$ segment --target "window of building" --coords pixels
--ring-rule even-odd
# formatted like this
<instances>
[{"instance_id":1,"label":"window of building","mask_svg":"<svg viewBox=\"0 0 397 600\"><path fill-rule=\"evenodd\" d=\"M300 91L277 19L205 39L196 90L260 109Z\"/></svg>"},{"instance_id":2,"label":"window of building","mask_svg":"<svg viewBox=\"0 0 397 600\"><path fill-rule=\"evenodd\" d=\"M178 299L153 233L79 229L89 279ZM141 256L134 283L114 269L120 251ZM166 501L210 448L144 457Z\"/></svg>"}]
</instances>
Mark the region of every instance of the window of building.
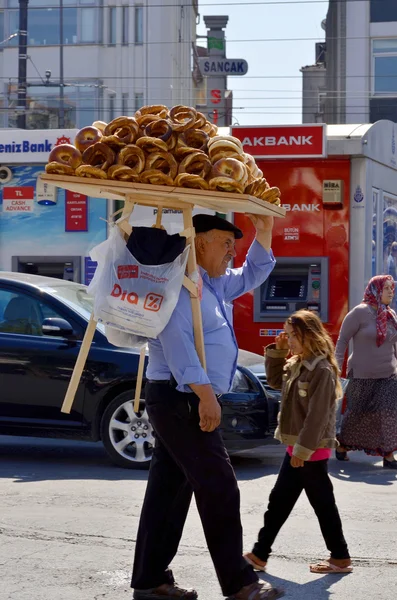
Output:
<instances>
[{"instance_id":1,"label":"window of building","mask_svg":"<svg viewBox=\"0 0 397 600\"><path fill-rule=\"evenodd\" d=\"M128 116L128 112L129 108L128 103L128 93L123 93L122 96L122 115L124 116Z\"/></svg>"},{"instance_id":2,"label":"window of building","mask_svg":"<svg viewBox=\"0 0 397 600\"><path fill-rule=\"evenodd\" d=\"M98 38L97 33L97 25L96 21L95 16L96 11L90 8L82 8L80 11L80 42L91 43L96 42Z\"/></svg>"},{"instance_id":3,"label":"window of building","mask_svg":"<svg viewBox=\"0 0 397 600\"><path fill-rule=\"evenodd\" d=\"M129 7L127 6L123 6L122 9L122 44L124 45L128 45L129 31Z\"/></svg>"},{"instance_id":4,"label":"window of building","mask_svg":"<svg viewBox=\"0 0 397 600\"><path fill-rule=\"evenodd\" d=\"M109 121L115 119L115 105L116 97L114 94L109 96Z\"/></svg>"},{"instance_id":5,"label":"window of building","mask_svg":"<svg viewBox=\"0 0 397 600\"><path fill-rule=\"evenodd\" d=\"M79 80L79 86L67 85L64 90L65 128L81 128L92 123L100 118L99 105L101 92L98 80ZM27 129L50 129L59 127L59 118L60 98L59 87L29 86L27 103L29 107L27 115ZM17 104L17 85L13 84L8 87L9 108L8 127L16 127L16 113L12 110Z\"/></svg>"},{"instance_id":6,"label":"window of building","mask_svg":"<svg viewBox=\"0 0 397 600\"><path fill-rule=\"evenodd\" d=\"M375 94L397 94L397 38L386 38L384 39L378 39L373 41L373 90Z\"/></svg>"},{"instance_id":7,"label":"window of building","mask_svg":"<svg viewBox=\"0 0 397 600\"><path fill-rule=\"evenodd\" d=\"M144 94L139 92L140 93L135 93L134 100L134 110L135 112L141 108L144 104Z\"/></svg>"},{"instance_id":8,"label":"window of building","mask_svg":"<svg viewBox=\"0 0 397 600\"><path fill-rule=\"evenodd\" d=\"M63 9L63 43L66 45L73 45L79 43L94 43L98 41L98 32L99 8L80 8L76 7L68 7ZM60 40L60 10L57 8L40 8L29 11L28 28L28 46L35 46L58 45ZM7 36L18 32L19 26L19 11L15 10L9 10ZM16 46L18 43L18 37L14 37L9 43ZM54 0L50 2L54 5Z\"/></svg>"},{"instance_id":9,"label":"window of building","mask_svg":"<svg viewBox=\"0 0 397 600\"><path fill-rule=\"evenodd\" d=\"M143 6L136 6L134 13L134 40L135 44L143 44Z\"/></svg>"},{"instance_id":10,"label":"window of building","mask_svg":"<svg viewBox=\"0 0 397 600\"><path fill-rule=\"evenodd\" d=\"M109 20L108 24L109 28L108 37L108 45L112 45L116 44L117 28L116 11L116 7L110 7L109 10Z\"/></svg>"},{"instance_id":11,"label":"window of building","mask_svg":"<svg viewBox=\"0 0 397 600\"><path fill-rule=\"evenodd\" d=\"M370 22L392 22L397 21L397 3L393 0L371 0L370 5Z\"/></svg>"},{"instance_id":12,"label":"window of building","mask_svg":"<svg viewBox=\"0 0 397 600\"><path fill-rule=\"evenodd\" d=\"M5 39L4 20L4 11L0 11L0 51L3 47L4 49L4 44L1 44L1 42Z\"/></svg>"}]
</instances>

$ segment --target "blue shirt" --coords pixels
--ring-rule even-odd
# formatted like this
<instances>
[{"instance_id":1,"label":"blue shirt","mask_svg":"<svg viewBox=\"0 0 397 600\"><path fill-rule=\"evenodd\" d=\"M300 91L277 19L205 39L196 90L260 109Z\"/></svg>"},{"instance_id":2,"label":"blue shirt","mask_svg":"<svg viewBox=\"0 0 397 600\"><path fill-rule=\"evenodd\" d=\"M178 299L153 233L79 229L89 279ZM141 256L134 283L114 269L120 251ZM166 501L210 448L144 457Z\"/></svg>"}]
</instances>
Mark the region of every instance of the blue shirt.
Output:
<instances>
[{"instance_id":1,"label":"blue shirt","mask_svg":"<svg viewBox=\"0 0 397 600\"><path fill-rule=\"evenodd\" d=\"M211 384L215 394L226 393L231 387L237 365L238 347L232 323L232 301L247 292L259 286L270 274L276 263L272 251L268 252L255 240L248 251L245 263L241 268L227 269L225 275L217 278L210 278L205 270L200 269L203 280L203 291L201 305L207 373L202 367L195 348L190 293L182 287L178 302L169 322L157 339L149 341L149 360L146 375L149 380L168 380L172 374L177 382L177 390L184 392L193 392L188 384Z\"/></svg>"}]
</instances>

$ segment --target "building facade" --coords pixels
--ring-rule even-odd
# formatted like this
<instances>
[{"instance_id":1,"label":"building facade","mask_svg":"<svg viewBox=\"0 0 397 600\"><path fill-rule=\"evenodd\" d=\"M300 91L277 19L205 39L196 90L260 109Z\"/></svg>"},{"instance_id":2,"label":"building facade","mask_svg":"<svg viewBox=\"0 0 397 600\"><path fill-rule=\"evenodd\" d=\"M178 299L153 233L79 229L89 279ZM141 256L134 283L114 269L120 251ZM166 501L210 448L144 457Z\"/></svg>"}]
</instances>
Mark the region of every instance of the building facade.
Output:
<instances>
[{"instance_id":1,"label":"building facade","mask_svg":"<svg viewBox=\"0 0 397 600\"><path fill-rule=\"evenodd\" d=\"M65 128L82 127L98 119L106 121L124 114L131 115L143 104L164 104L170 106L177 104L195 105L194 84L192 78L192 48L195 41L198 0L163 0L155 3L143 0L63 0L63 51ZM29 0L28 10L27 111L27 129L57 128L59 124L60 91L60 31L61 13L59 0ZM0 127L15 127L17 120L18 47L19 16L19 0L0 0Z\"/></svg>"},{"instance_id":2,"label":"building facade","mask_svg":"<svg viewBox=\"0 0 397 600\"><path fill-rule=\"evenodd\" d=\"M330 0L326 22L326 93L324 121L330 124L343 123L371 123L383 119L397 122L397 0Z\"/></svg>"}]
</instances>

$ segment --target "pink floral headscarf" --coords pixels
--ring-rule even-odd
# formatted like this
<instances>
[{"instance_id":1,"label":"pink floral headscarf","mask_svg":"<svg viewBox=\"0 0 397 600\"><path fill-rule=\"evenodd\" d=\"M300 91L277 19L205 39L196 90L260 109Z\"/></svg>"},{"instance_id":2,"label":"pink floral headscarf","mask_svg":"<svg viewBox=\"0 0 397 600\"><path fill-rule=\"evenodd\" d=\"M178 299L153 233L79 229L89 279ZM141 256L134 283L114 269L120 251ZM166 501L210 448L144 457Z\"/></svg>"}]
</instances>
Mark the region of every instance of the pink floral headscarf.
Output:
<instances>
[{"instance_id":1,"label":"pink floral headscarf","mask_svg":"<svg viewBox=\"0 0 397 600\"><path fill-rule=\"evenodd\" d=\"M397 319L395 313L389 307L381 302L382 295L384 286L387 281L392 281L394 290L394 279L389 275L380 275L372 278L369 282L365 291L363 302L372 305L377 306L377 316L376 320L377 336L376 342L378 347L384 343L387 333L387 323L389 320L397 331Z\"/></svg>"}]
</instances>

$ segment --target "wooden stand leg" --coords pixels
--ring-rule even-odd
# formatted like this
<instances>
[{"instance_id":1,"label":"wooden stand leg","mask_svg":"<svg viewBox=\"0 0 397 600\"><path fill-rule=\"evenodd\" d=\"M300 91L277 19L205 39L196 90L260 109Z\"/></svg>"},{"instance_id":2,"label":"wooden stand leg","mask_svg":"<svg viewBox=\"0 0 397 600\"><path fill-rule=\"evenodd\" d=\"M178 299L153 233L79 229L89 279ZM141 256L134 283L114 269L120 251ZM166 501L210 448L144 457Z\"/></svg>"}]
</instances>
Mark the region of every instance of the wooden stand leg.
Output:
<instances>
[{"instance_id":1,"label":"wooden stand leg","mask_svg":"<svg viewBox=\"0 0 397 600\"><path fill-rule=\"evenodd\" d=\"M141 349L137 376L135 393L134 408L134 412L137 413L139 412L139 409L141 397L142 385L144 366L146 354L146 343Z\"/></svg>"},{"instance_id":2,"label":"wooden stand leg","mask_svg":"<svg viewBox=\"0 0 397 600\"><path fill-rule=\"evenodd\" d=\"M206 369L206 362L203 331L200 298L196 295L190 294L191 297L194 336L196 349L201 363L204 369ZM197 270L197 265L196 258L193 222L192 217L192 208L190 207L183 210L184 228L189 231L190 235L187 239L187 243L190 244L190 250L188 260L188 275L190 275Z\"/></svg>"},{"instance_id":3,"label":"wooden stand leg","mask_svg":"<svg viewBox=\"0 0 397 600\"><path fill-rule=\"evenodd\" d=\"M76 363L72 374L64 401L61 408L61 412L70 414L75 396L81 377L95 332L97 323L92 314L88 323L87 327L80 349Z\"/></svg>"}]
</instances>

